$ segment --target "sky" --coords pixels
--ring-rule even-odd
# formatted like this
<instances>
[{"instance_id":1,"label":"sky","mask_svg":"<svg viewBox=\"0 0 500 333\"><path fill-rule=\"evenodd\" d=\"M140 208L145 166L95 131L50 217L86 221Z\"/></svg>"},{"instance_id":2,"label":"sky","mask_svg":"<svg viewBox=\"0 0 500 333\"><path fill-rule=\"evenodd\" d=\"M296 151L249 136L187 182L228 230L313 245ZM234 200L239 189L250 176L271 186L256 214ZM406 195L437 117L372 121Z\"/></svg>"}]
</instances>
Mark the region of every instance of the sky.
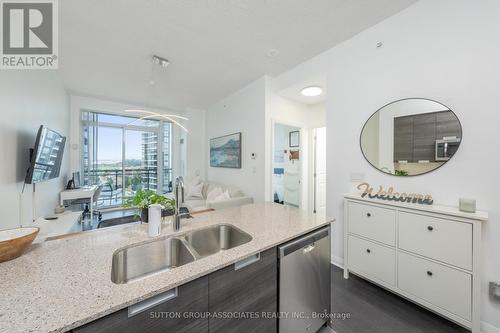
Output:
<instances>
[{"instance_id":1,"label":"sky","mask_svg":"<svg viewBox=\"0 0 500 333\"><path fill-rule=\"evenodd\" d=\"M98 127L98 161L121 161L122 157L122 129L118 128L102 127ZM142 159L141 136L141 131L126 130L125 135L126 159Z\"/></svg>"}]
</instances>

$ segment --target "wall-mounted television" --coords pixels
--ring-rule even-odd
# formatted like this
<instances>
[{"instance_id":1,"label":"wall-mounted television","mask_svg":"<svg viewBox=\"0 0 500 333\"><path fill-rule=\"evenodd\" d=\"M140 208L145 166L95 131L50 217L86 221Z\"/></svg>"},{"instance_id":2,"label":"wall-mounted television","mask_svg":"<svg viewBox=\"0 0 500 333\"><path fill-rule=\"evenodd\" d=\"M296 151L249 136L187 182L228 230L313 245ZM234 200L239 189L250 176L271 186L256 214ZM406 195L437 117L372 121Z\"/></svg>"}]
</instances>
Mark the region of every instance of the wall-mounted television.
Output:
<instances>
[{"instance_id":1,"label":"wall-mounted television","mask_svg":"<svg viewBox=\"0 0 500 333\"><path fill-rule=\"evenodd\" d=\"M67 138L43 125L39 129L37 135L34 148L31 150L30 159L30 164L25 181L28 184L34 184L59 177L65 144Z\"/></svg>"}]
</instances>

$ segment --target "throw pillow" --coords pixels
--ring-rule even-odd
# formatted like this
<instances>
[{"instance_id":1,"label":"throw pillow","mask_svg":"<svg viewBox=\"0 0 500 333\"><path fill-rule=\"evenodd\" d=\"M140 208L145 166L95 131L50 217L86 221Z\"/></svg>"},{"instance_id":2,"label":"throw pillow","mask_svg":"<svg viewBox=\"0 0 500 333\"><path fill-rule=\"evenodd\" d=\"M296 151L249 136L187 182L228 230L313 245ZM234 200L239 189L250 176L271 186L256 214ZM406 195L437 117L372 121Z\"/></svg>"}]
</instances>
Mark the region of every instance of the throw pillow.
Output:
<instances>
[{"instance_id":1,"label":"throw pillow","mask_svg":"<svg viewBox=\"0 0 500 333\"><path fill-rule=\"evenodd\" d=\"M213 201L215 198L223 193L222 189L220 187L216 187L210 191L207 195L207 201Z\"/></svg>"},{"instance_id":2,"label":"throw pillow","mask_svg":"<svg viewBox=\"0 0 500 333\"><path fill-rule=\"evenodd\" d=\"M198 183L200 184L190 186L188 189L187 197L190 198L204 199L203 198L202 190L204 184L202 183Z\"/></svg>"},{"instance_id":3,"label":"throw pillow","mask_svg":"<svg viewBox=\"0 0 500 333\"><path fill-rule=\"evenodd\" d=\"M190 187L198 185L201 183L202 183L202 179L198 176L194 176L193 178L188 179L186 183L187 187Z\"/></svg>"},{"instance_id":4,"label":"throw pillow","mask_svg":"<svg viewBox=\"0 0 500 333\"><path fill-rule=\"evenodd\" d=\"M231 198L229 194L229 191L227 190L225 191L221 194L216 197L213 201L225 201L230 199Z\"/></svg>"}]
</instances>

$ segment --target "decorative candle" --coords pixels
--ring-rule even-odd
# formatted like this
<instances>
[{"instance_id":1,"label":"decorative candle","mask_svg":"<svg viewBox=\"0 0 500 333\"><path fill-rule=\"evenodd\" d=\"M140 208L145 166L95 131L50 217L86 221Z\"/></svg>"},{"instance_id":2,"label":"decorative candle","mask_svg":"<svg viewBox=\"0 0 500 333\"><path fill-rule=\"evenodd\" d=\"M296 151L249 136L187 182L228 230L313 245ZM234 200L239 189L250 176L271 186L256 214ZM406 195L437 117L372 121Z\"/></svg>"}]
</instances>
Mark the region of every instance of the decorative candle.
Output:
<instances>
[{"instance_id":1,"label":"decorative candle","mask_svg":"<svg viewBox=\"0 0 500 333\"><path fill-rule=\"evenodd\" d=\"M475 213L476 211L476 200L474 199L460 198L459 201L459 207L460 211L470 213Z\"/></svg>"}]
</instances>

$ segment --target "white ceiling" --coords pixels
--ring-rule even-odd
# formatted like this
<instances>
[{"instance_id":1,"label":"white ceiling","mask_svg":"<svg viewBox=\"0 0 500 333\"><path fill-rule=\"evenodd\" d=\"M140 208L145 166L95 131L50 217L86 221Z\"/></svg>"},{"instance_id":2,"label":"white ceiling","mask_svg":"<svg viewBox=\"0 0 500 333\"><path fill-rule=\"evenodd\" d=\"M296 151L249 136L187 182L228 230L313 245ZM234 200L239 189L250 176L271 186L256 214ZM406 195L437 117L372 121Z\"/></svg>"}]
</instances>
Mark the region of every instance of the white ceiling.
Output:
<instances>
[{"instance_id":1,"label":"white ceiling","mask_svg":"<svg viewBox=\"0 0 500 333\"><path fill-rule=\"evenodd\" d=\"M141 0L60 0L60 71L69 90L77 93L105 97L118 100L180 110L187 107L205 108L243 86L265 74L274 76L324 51L409 6L417 0ZM150 58L154 54L167 58L172 62L166 70L156 68L153 73ZM269 55L270 50L277 50L275 57ZM152 77L156 83L153 87L149 83Z\"/></svg>"}]
</instances>

